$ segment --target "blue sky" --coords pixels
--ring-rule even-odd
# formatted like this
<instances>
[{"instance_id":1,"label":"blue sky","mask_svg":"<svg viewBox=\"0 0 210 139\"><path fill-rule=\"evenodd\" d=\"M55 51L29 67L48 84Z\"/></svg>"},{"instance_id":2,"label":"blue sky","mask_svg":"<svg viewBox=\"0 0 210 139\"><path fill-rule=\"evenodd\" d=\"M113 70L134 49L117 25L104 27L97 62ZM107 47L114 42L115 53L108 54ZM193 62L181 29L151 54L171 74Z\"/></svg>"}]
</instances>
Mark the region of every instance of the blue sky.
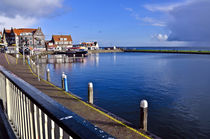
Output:
<instances>
[{"instance_id":1,"label":"blue sky","mask_svg":"<svg viewBox=\"0 0 210 139\"><path fill-rule=\"evenodd\" d=\"M208 46L210 34L208 30L210 26L207 26L210 22L207 18L210 16L207 12L210 7L209 0L36 0L32 1L24 0L16 0L16 2L9 0L0 0L1 4L0 9L0 28L21 27L41 27L46 36L47 39L51 39L51 34L71 34L75 44L84 41L98 41L101 46L111 46L115 45L120 46ZM196 19L193 15L197 15Z\"/></svg>"}]
</instances>

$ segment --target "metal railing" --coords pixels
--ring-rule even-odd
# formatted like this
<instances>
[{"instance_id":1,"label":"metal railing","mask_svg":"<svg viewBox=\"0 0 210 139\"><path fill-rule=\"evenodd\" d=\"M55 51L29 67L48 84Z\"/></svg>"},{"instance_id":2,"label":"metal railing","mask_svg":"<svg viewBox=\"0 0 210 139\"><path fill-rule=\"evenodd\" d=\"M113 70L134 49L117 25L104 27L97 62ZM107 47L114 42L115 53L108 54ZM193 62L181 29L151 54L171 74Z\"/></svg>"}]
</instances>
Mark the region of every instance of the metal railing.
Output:
<instances>
[{"instance_id":1,"label":"metal railing","mask_svg":"<svg viewBox=\"0 0 210 139\"><path fill-rule=\"evenodd\" d=\"M80 117L52 99L51 98L32 86L21 79L0 66L0 98L3 102L4 111L17 137L22 139L43 139L66 138L70 139L75 138L86 138L90 139L101 138L107 138L111 139L113 137L92 124L86 120Z\"/></svg>"}]
</instances>

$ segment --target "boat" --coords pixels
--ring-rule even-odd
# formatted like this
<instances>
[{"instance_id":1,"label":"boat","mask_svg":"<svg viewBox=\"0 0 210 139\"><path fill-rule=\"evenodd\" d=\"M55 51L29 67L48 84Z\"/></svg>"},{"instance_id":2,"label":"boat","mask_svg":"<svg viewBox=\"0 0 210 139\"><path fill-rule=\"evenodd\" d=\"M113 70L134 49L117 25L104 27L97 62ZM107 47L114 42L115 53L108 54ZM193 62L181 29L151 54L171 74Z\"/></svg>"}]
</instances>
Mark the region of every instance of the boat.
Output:
<instances>
[{"instance_id":1,"label":"boat","mask_svg":"<svg viewBox=\"0 0 210 139\"><path fill-rule=\"evenodd\" d=\"M88 51L86 47L70 47L72 48L68 48L68 51L67 49L66 54L71 54L82 55L82 53L85 57L87 55Z\"/></svg>"}]
</instances>

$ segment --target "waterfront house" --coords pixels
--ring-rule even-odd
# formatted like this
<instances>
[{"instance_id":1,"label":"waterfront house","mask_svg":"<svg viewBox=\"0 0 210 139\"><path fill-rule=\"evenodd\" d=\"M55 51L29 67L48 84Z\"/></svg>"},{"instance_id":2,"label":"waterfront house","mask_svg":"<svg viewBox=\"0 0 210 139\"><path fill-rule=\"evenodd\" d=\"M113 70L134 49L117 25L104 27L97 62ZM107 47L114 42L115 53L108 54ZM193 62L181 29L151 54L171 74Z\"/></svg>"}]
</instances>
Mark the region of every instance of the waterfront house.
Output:
<instances>
[{"instance_id":1,"label":"waterfront house","mask_svg":"<svg viewBox=\"0 0 210 139\"><path fill-rule=\"evenodd\" d=\"M2 37L3 42L5 45L5 46L9 45L7 44L13 41L12 39L11 41L10 33L11 35L11 30L7 29L4 29Z\"/></svg>"},{"instance_id":2,"label":"waterfront house","mask_svg":"<svg viewBox=\"0 0 210 139\"><path fill-rule=\"evenodd\" d=\"M84 43L80 43L85 47L87 47L88 50L95 50L99 49L99 47L98 42L82 42Z\"/></svg>"},{"instance_id":3,"label":"waterfront house","mask_svg":"<svg viewBox=\"0 0 210 139\"><path fill-rule=\"evenodd\" d=\"M79 44L76 44L72 47L85 47L89 50L95 50L99 49L99 47L98 42L83 42Z\"/></svg>"},{"instance_id":4,"label":"waterfront house","mask_svg":"<svg viewBox=\"0 0 210 139\"><path fill-rule=\"evenodd\" d=\"M3 36L1 31L0 33L0 47L4 46L3 41Z\"/></svg>"},{"instance_id":5,"label":"waterfront house","mask_svg":"<svg viewBox=\"0 0 210 139\"><path fill-rule=\"evenodd\" d=\"M4 39L10 48L11 47L16 47L17 50L19 47L23 47L30 48L32 50L36 51L45 50L45 37L41 29L41 28L34 29L32 28L21 28L15 29L17 28L11 28L11 30L4 29L4 31L3 35Z\"/></svg>"},{"instance_id":6,"label":"waterfront house","mask_svg":"<svg viewBox=\"0 0 210 139\"><path fill-rule=\"evenodd\" d=\"M67 49L72 47L73 46L72 43L72 39L71 35L53 35L51 40L46 43L46 48L49 52L51 50L56 51L67 50Z\"/></svg>"}]
</instances>

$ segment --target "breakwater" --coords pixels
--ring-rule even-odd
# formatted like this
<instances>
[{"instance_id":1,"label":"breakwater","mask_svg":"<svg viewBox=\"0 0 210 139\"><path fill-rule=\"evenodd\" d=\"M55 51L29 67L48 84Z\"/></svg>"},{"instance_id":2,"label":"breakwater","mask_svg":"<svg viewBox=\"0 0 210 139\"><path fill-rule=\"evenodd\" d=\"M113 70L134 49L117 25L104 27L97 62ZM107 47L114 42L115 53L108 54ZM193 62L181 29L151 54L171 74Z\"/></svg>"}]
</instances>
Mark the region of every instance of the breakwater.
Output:
<instances>
[{"instance_id":1,"label":"breakwater","mask_svg":"<svg viewBox=\"0 0 210 139\"><path fill-rule=\"evenodd\" d=\"M136 52L151 53L176 53L191 54L210 54L210 51L198 50L138 50L130 49L132 50L126 49L125 48L124 52Z\"/></svg>"},{"instance_id":2,"label":"breakwater","mask_svg":"<svg viewBox=\"0 0 210 139\"><path fill-rule=\"evenodd\" d=\"M119 52L124 52L124 50L120 49L110 50L100 49L98 50L88 50L88 52L89 54L94 53L106 53Z\"/></svg>"}]
</instances>

